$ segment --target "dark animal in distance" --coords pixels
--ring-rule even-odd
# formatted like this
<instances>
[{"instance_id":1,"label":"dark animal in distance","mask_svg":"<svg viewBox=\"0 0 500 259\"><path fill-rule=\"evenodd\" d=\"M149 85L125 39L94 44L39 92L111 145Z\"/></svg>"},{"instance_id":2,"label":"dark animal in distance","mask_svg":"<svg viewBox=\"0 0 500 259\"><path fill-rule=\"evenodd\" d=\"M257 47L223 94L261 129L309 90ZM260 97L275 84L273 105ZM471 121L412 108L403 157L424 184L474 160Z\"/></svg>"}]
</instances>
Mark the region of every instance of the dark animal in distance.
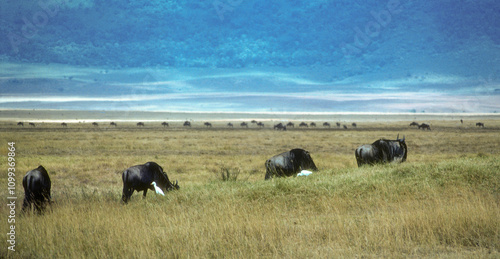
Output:
<instances>
[{"instance_id":1,"label":"dark animal in distance","mask_svg":"<svg viewBox=\"0 0 500 259\"><path fill-rule=\"evenodd\" d=\"M162 125L164 127L169 127L169 123L165 122L162 122L161 126Z\"/></svg>"},{"instance_id":2,"label":"dark animal in distance","mask_svg":"<svg viewBox=\"0 0 500 259\"><path fill-rule=\"evenodd\" d=\"M191 127L191 123L189 121L185 121L183 125L185 127Z\"/></svg>"},{"instance_id":3,"label":"dark animal in distance","mask_svg":"<svg viewBox=\"0 0 500 259\"><path fill-rule=\"evenodd\" d=\"M343 125L344 130L345 129L347 129L349 128L345 125Z\"/></svg>"},{"instance_id":4,"label":"dark animal in distance","mask_svg":"<svg viewBox=\"0 0 500 259\"><path fill-rule=\"evenodd\" d=\"M341 123L337 122L336 121L336 126L339 127L341 126Z\"/></svg>"},{"instance_id":5,"label":"dark animal in distance","mask_svg":"<svg viewBox=\"0 0 500 259\"><path fill-rule=\"evenodd\" d=\"M61 123L62 128L63 127L67 127L68 126L67 123L63 123L65 122Z\"/></svg>"},{"instance_id":6,"label":"dark animal in distance","mask_svg":"<svg viewBox=\"0 0 500 259\"><path fill-rule=\"evenodd\" d=\"M460 119L461 124L463 124L463 119Z\"/></svg>"},{"instance_id":7,"label":"dark animal in distance","mask_svg":"<svg viewBox=\"0 0 500 259\"><path fill-rule=\"evenodd\" d=\"M302 121L299 125L299 127L309 127L307 123L303 122Z\"/></svg>"},{"instance_id":8,"label":"dark animal in distance","mask_svg":"<svg viewBox=\"0 0 500 259\"><path fill-rule=\"evenodd\" d=\"M312 127L316 127L316 123L315 122L311 122L310 125Z\"/></svg>"},{"instance_id":9,"label":"dark animal in distance","mask_svg":"<svg viewBox=\"0 0 500 259\"><path fill-rule=\"evenodd\" d=\"M210 127L211 129L212 125L212 124L208 122L206 122L204 124L206 127Z\"/></svg>"},{"instance_id":10,"label":"dark animal in distance","mask_svg":"<svg viewBox=\"0 0 500 259\"><path fill-rule=\"evenodd\" d=\"M291 127L294 128L294 123L290 122L286 124L287 127Z\"/></svg>"},{"instance_id":11,"label":"dark animal in distance","mask_svg":"<svg viewBox=\"0 0 500 259\"><path fill-rule=\"evenodd\" d=\"M279 124L274 125L273 129L276 130L281 130L286 131L286 126L285 126L281 123L277 123Z\"/></svg>"},{"instance_id":12,"label":"dark animal in distance","mask_svg":"<svg viewBox=\"0 0 500 259\"><path fill-rule=\"evenodd\" d=\"M175 189L179 189L178 182L172 183L168 178L167 174L163 170L163 168L154 162L147 162L147 163L140 165L133 166L125 170L122 175L123 187L122 201L126 204L129 200L134 191L143 191L143 198L145 198L147 193L148 189L155 191L155 189L152 183L154 181L158 187L165 191L169 191Z\"/></svg>"},{"instance_id":13,"label":"dark animal in distance","mask_svg":"<svg viewBox=\"0 0 500 259\"><path fill-rule=\"evenodd\" d=\"M256 125L262 128L264 128L264 123L260 122L259 121Z\"/></svg>"},{"instance_id":14,"label":"dark animal in distance","mask_svg":"<svg viewBox=\"0 0 500 259\"><path fill-rule=\"evenodd\" d=\"M407 147L404 136L403 139L399 139L399 134L396 140L392 140L380 139L370 144L361 145L356 149L355 154L356 160L359 167L366 164L371 165L378 163L403 162L407 160Z\"/></svg>"},{"instance_id":15,"label":"dark animal in distance","mask_svg":"<svg viewBox=\"0 0 500 259\"><path fill-rule=\"evenodd\" d=\"M484 129L484 123L480 122L476 123L476 126L479 127L483 127Z\"/></svg>"},{"instance_id":16,"label":"dark animal in distance","mask_svg":"<svg viewBox=\"0 0 500 259\"><path fill-rule=\"evenodd\" d=\"M93 122L92 125L96 127L98 126L98 123L97 122Z\"/></svg>"},{"instance_id":17,"label":"dark animal in distance","mask_svg":"<svg viewBox=\"0 0 500 259\"><path fill-rule=\"evenodd\" d=\"M30 121L29 126L36 127L36 124L31 122Z\"/></svg>"},{"instance_id":18,"label":"dark animal in distance","mask_svg":"<svg viewBox=\"0 0 500 259\"><path fill-rule=\"evenodd\" d=\"M19 122L18 121L17 126L23 126L24 128L24 123L23 122Z\"/></svg>"},{"instance_id":19,"label":"dark animal in distance","mask_svg":"<svg viewBox=\"0 0 500 259\"><path fill-rule=\"evenodd\" d=\"M419 124L416 122L412 122L412 124L411 122L409 126L417 126L418 128Z\"/></svg>"},{"instance_id":20,"label":"dark animal in distance","mask_svg":"<svg viewBox=\"0 0 500 259\"><path fill-rule=\"evenodd\" d=\"M430 125L426 124L427 123L423 123L419 125L418 128L418 129L427 130L425 129L430 130L431 130Z\"/></svg>"},{"instance_id":21,"label":"dark animal in distance","mask_svg":"<svg viewBox=\"0 0 500 259\"><path fill-rule=\"evenodd\" d=\"M309 152L305 150L301 149L292 149L292 150L282 153L272 157L265 162L266 171L265 180L272 179L270 178L276 177L295 176L299 172L306 169L310 169L315 171L318 170L311 157Z\"/></svg>"},{"instance_id":22,"label":"dark animal in distance","mask_svg":"<svg viewBox=\"0 0 500 259\"><path fill-rule=\"evenodd\" d=\"M330 128L331 127L330 123L326 122L322 124L324 125L322 126Z\"/></svg>"},{"instance_id":23,"label":"dark animal in distance","mask_svg":"<svg viewBox=\"0 0 500 259\"><path fill-rule=\"evenodd\" d=\"M245 122L243 122L239 125L242 127L247 127L248 129L248 124Z\"/></svg>"},{"instance_id":24,"label":"dark animal in distance","mask_svg":"<svg viewBox=\"0 0 500 259\"><path fill-rule=\"evenodd\" d=\"M144 127L146 125L142 122L139 122L135 125Z\"/></svg>"},{"instance_id":25,"label":"dark animal in distance","mask_svg":"<svg viewBox=\"0 0 500 259\"><path fill-rule=\"evenodd\" d=\"M355 128L357 127L357 124L355 123L350 124Z\"/></svg>"},{"instance_id":26,"label":"dark animal in distance","mask_svg":"<svg viewBox=\"0 0 500 259\"><path fill-rule=\"evenodd\" d=\"M25 193L24 201L23 202L22 211L31 210L32 204L35 209L38 213L42 213L45 208L46 203L50 204L51 200L50 189L51 191L51 181L49 176L45 168L41 165L37 168L27 172L23 179L23 185Z\"/></svg>"},{"instance_id":27,"label":"dark animal in distance","mask_svg":"<svg viewBox=\"0 0 500 259\"><path fill-rule=\"evenodd\" d=\"M227 126L233 128L235 126L231 123L228 123Z\"/></svg>"},{"instance_id":28,"label":"dark animal in distance","mask_svg":"<svg viewBox=\"0 0 500 259\"><path fill-rule=\"evenodd\" d=\"M114 122L110 122L110 126L118 127L116 126L118 125Z\"/></svg>"}]
</instances>

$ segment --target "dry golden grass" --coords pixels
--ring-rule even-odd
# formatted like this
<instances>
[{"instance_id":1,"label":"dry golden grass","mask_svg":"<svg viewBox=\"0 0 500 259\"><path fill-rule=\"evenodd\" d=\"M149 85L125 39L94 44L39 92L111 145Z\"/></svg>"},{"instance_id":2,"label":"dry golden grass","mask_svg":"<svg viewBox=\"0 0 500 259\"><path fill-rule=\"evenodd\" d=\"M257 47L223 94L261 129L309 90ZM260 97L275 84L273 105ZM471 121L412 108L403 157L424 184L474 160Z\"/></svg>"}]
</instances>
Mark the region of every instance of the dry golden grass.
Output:
<instances>
[{"instance_id":1,"label":"dry golden grass","mask_svg":"<svg viewBox=\"0 0 500 259\"><path fill-rule=\"evenodd\" d=\"M225 123L214 124L213 130L200 127L185 130L180 126L164 129L159 126L147 126L139 129L132 124L121 125L117 128L70 124L67 129L55 124L47 124L34 128L19 128L13 123L0 124L1 155L5 157L9 140L16 142L18 210L16 216L16 252L8 252L6 243L0 247L0 257L78 258L191 257L242 257L246 258L275 257L299 258L310 257L419 257L468 258L475 257L498 258L500 254L500 153L500 121L486 121L487 128L480 129L447 121L431 121L432 131L426 132L410 128L407 123L361 123L358 129L297 129L281 132L264 129L225 129ZM171 180L179 180L180 190L168 193L166 197L157 196L150 192L145 200L135 192L129 205L121 205L121 173L126 167L155 160L165 169ZM404 164L357 168L354 157L354 149L361 144L370 143L379 138L395 138L398 133L406 136L409 149L408 161ZM264 181L264 161L271 156L298 146L310 151L320 171L311 176ZM21 181L24 173L42 164L48 171L52 181L52 195L55 202L44 215L21 214L20 208L23 196ZM221 169L239 173L236 181L221 181ZM0 181L2 197L7 197L7 180L4 176ZM0 225L5 232L9 226L5 216ZM9 214L5 205L0 208L1 215ZM5 158L0 164L3 169L7 167Z\"/></svg>"}]
</instances>

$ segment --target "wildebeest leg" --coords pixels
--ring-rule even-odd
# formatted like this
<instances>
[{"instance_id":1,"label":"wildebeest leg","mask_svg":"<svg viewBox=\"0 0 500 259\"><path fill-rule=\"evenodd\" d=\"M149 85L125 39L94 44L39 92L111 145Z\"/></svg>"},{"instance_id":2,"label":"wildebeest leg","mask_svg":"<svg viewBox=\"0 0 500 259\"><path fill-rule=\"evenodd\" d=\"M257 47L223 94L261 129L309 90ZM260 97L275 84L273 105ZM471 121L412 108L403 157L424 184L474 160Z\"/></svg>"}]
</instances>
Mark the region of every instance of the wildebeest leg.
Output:
<instances>
[{"instance_id":1,"label":"wildebeest leg","mask_svg":"<svg viewBox=\"0 0 500 259\"><path fill-rule=\"evenodd\" d=\"M132 189L125 187L123 189L122 200L125 204L126 203L130 200L130 198L133 192L133 189Z\"/></svg>"},{"instance_id":2,"label":"wildebeest leg","mask_svg":"<svg viewBox=\"0 0 500 259\"><path fill-rule=\"evenodd\" d=\"M25 197L23 202L22 211L25 212L27 208L29 209L31 208L30 204L31 206L31 194L29 193L25 193Z\"/></svg>"},{"instance_id":3,"label":"wildebeest leg","mask_svg":"<svg viewBox=\"0 0 500 259\"><path fill-rule=\"evenodd\" d=\"M145 189L143 192L143 199L147 197L146 196L148 189Z\"/></svg>"}]
</instances>

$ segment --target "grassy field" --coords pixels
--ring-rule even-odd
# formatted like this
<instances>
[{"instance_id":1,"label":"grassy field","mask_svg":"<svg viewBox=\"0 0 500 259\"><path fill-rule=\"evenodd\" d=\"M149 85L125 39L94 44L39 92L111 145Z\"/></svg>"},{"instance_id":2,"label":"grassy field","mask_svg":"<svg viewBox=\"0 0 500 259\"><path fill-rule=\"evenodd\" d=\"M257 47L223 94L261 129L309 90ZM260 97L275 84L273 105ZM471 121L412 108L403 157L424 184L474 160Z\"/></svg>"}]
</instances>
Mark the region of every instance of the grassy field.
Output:
<instances>
[{"instance_id":1,"label":"grassy field","mask_svg":"<svg viewBox=\"0 0 500 259\"><path fill-rule=\"evenodd\" d=\"M236 258L284 257L289 258L385 257L500 258L500 120L485 121L485 129L454 121L431 121L432 131L423 131L408 127L409 122L373 123L358 123L358 129L294 129L279 133L269 128L227 129L224 122L215 123L212 129L203 128L202 123L190 129L175 125L166 129L157 124L139 128L131 123L120 124L117 128L106 126L93 127L88 124L70 124L64 129L58 124L42 124L35 128L15 126L14 122L0 124L0 150L3 158L0 164L3 172L7 171L7 142L15 142L16 152L17 207L16 218L16 252L8 251L6 241L0 248L0 258L97 258L163 257L204 258L223 257ZM178 180L181 188L162 197L150 192L145 200L136 192L127 206L120 203L122 186L121 173L128 167L154 160L163 167L171 180ZM357 146L383 138L395 139L397 134L406 136L409 152L407 163L357 168L353 152ZM320 171L308 177L296 177L264 181L266 158L297 147L309 150ZM53 204L44 215L22 214L20 208L24 196L21 182L25 173L43 164L51 176ZM0 228L7 234L10 225L7 221L8 206L0 206ZM7 197L7 177L0 178L1 196ZM222 180L222 174L234 176L226 181Z\"/></svg>"}]
</instances>

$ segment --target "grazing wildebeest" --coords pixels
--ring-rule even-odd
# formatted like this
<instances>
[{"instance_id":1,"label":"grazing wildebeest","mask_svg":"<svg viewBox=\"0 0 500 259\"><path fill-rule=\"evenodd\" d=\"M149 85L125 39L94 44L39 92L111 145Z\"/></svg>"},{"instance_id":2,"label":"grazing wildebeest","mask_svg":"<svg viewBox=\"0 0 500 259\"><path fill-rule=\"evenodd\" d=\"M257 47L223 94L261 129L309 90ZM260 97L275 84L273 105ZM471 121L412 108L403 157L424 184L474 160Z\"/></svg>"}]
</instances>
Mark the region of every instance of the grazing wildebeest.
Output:
<instances>
[{"instance_id":1,"label":"grazing wildebeest","mask_svg":"<svg viewBox=\"0 0 500 259\"><path fill-rule=\"evenodd\" d=\"M248 129L248 124L245 122L243 122L239 125L242 127L247 127Z\"/></svg>"},{"instance_id":2,"label":"grazing wildebeest","mask_svg":"<svg viewBox=\"0 0 500 259\"><path fill-rule=\"evenodd\" d=\"M30 121L29 126L36 127L36 124L31 122Z\"/></svg>"},{"instance_id":3,"label":"grazing wildebeest","mask_svg":"<svg viewBox=\"0 0 500 259\"><path fill-rule=\"evenodd\" d=\"M307 123L303 122L302 121L299 125L299 127L309 127Z\"/></svg>"},{"instance_id":4,"label":"grazing wildebeest","mask_svg":"<svg viewBox=\"0 0 500 259\"><path fill-rule=\"evenodd\" d=\"M281 130L286 131L286 126L285 126L281 123L277 123L279 124L274 125L273 129L276 130Z\"/></svg>"},{"instance_id":5,"label":"grazing wildebeest","mask_svg":"<svg viewBox=\"0 0 500 259\"><path fill-rule=\"evenodd\" d=\"M142 122L139 122L135 125L144 127L146 125Z\"/></svg>"},{"instance_id":6,"label":"grazing wildebeest","mask_svg":"<svg viewBox=\"0 0 500 259\"><path fill-rule=\"evenodd\" d=\"M96 127L98 126L98 123L97 122L93 122L92 125Z\"/></svg>"},{"instance_id":7,"label":"grazing wildebeest","mask_svg":"<svg viewBox=\"0 0 500 259\"><path fill-rule=\"evenodd\" d=\"M372 164L379 163L402 162L406 161L407 155L407 147L404 136L403 139L399 139L399 134L396 140L392 140L380 139L372 143L371 145L367 144L359 146L355 151L355 155L358 167L360 167L365 164L374 165Z\"/></svg>"},{"instance_id":8,"label":"grazing wildebeest","mask_svg":"<svg viewBox=\"0 0 500 259\"><path fill-rule=\"evenodd\" d=\"M341 123L337 122L336 121L336 126L339 127L341 126Z\"/></svg>"},{"instance_id":9,"label":"grazing wildebeest","mask_svg":"<svg viewBox=\"0 0 500 259\"><path fill-rule=\"evenodd\" d=\"M343 125L344 130L345 129L347 129L349 128L345 125Z\"/></svg>"},{"instance_id":10,"label":"grazing wildebeest","mask_svg":"<svg viewBox=\"0 0 500 259\"><path fill-rule=\"evenodd\" d=\"M212 127L212 124L208 122L206 122L203 124L207 127Z\"/></svg>"},{"instance_id":11,"label":"grazing wildebeest","mask_svg":"<svg viewBox=\"0 0 500 259\"><path fill-rule=\"evenodd\" d=\"M416 122L412 122L412 124L411 122L409 126L417 126L418 128L419 124Z\"/></svg>"},{"instance_id":12,"label":"grazing wildebeest","mask_svg":"<svg viewBox=\"0 0 500 259\"><path fill-rule=\"evenodd\" d=\"M67 127L67 123L63 123L65 122L61 123L62 128L63 127Z\"/></svg>"},{"instance_id":13,"label":"grazing wildebeest","mask_svg":"<svg viewBox=\"0 0 500 259\"><path fill-rule=\"evenodd\" d=\"M460 119L461 124L463 124L463 119Z\"/></svg>"},{"instance_id":14,"label":"grazing wildebeest","mask_svg":"<svg viewBox=\"0 0 500 259\"><path fill-rule=\"evenodd\" d=\"M231 123L228 123L227 126L233 128L235 126Z\"/></svg>"},{"instance_id":15,"label":"grazing wildebeest","mask_svg":"<svg viewBox=\"0 0 500 259\"><path fill-rule=\"evenodd\" d=\"M189 121L185 121L183 125L185 127L191 127L191 123Z\"/></svg>"},{"instance_id":16,"label":"grazing wildebeest","mask_svg":"<svg viewBox=\"0 0 500 259\"><path fill-rule=\"evenodd\" d=\"M311 157L309 152L305 150L301 149L293 149L291 150L272 157L265 162L266 171L265 180L275 177L294 176L302 170L309 169L314 170L318 170Z\"/></svg>"},{"instance_id":17,"label":"grazing wildebeest","mask_svg":"<svg viewBox=\"0 0 500 259\"><path fill-rule=\"evenodd\" d=\"M264 124L262 122L258 122L256 125L262 128L264 128Z\"/></svg>"},{"instance_id":18,"label":"grazing wildebeest","mask_svg":"<svg viewBox=\"0 0 500 259\"><path fill-rule=\"evenodd\" d=\"M423 123L419 125L418 128L418 129L427 130L425 129L430 130L431 130L430 125L426 124L427 123Z\"/></svg>"},{"instance_id":19,"label":"grazing wildebeest","mask_svg":"<svg viewBox=\"0 0 500 259\"><path fill-rule=\"evenodd\" d=\"M285 126L294 128L294 123L290 122Z\"/></svg>"},{"instance_id":20,"label":"grazing wildebeest","mask_svg":"<svg viewBox=\"0 0 500 259\"><path fill-rule=\"evenodd\" d=\"M116 126L118 125L114 122L110 122L110 126L118 127Z\"/></svg>"},{"instance_id":21,"label":"grazing wildebeest","mask_svg":"<svg viewBox=\"0 0 500 259\"><path fill-rule=\"evenodd\" d=\"M18 121L17 126L23 126L24 128L24 123L23 122L19 122Z\"/></svg>"},{"instance_id":22,"label":"grazing wildebeest","mask_svg":"<svg viewBox=\"0 0 500 259\"><path fill-rule=\"evenodd\" d=\"M165 122L162 122L161 126L162 125L164 127L169 127L169 123Z\"/></svg>"},{"instance_id":23,"label":"grazing wildebeest","mask_svg":"<svg viewBox=\"0 0 500 259\"><path fill-rule=\"evenodd\" d=\"M23 204L22 211L31 210L31 206L32 204L39 214L45 209L46 202L50 204L51 200L50 190L51 188L51 182L48 174L45 168L41 165L37 168L27 172L23 179L23 185L25 193Z\"/></svg>"},{"instance_id":24,"label":"grazing wildebeest","mask_svg":"<svg viewBox=\"0 0 500 259\"><path fill-rule=\"evenodd\" d=\"M326 122L322 124L324 125L322 126L330 128L331 127L330 123Z\"/></svg>"},{"instance_id":25,"label":"grazing wildebeest","mask_svg":"<svg viewBox=\"0 0 500 259\"><path fill-rule=\"evenodd\" d=\"M147 163L140 165L133 166L125 170L122 175L123 184L123 188L122 201L126 204L129 200L134 191L143 191L143 198L145 198L147 193L148 189L155 191L155 189L152 183L154 181L158 187L165 191L169 191L175 189L179 189L178 182L172 183L168 178L167 174L163 170L163 168L154 162L147 162Z\"/></svg>"},{"instance_id":26,"label":"grazing wildebeest","mask_svg":"<svg viewBox=\"0 0 500 259\"><path fill-rule=\"evenodd\" d=\"M310 125L312 127L316 127L316 123L315 122L311 122Z\"/></svg>"},{"instance_id":27,"label":"grazing wildebeest","mask_svg":"<svg viewBox=\"0 0 500 259\"><path fill-rule=\"evenodd\" d=\"M357 126L357 124L356 123L352 123L352 125L355 129Z\"/></svg>"},{"instance_id":28,"label":"grazing wildebeest","mask_svg":"<svg viewBox=\"0 0 500 259\"><path fill-rule=\"evenodd\" d=\"M484 129L484 123L480 122L476 123L476 126L479 127L483 127Z\"/></svg>"},{"instance_id":29,"label":"grazing wildebeest","mask_svg":"<svg viewBox=\"0 0 500 259\"><path fill-rule=\"evenodd\" d=\"M256 124L258 122L256 120L252 120L251 122L252 124Z\"/></svg>"}]
</instances>

